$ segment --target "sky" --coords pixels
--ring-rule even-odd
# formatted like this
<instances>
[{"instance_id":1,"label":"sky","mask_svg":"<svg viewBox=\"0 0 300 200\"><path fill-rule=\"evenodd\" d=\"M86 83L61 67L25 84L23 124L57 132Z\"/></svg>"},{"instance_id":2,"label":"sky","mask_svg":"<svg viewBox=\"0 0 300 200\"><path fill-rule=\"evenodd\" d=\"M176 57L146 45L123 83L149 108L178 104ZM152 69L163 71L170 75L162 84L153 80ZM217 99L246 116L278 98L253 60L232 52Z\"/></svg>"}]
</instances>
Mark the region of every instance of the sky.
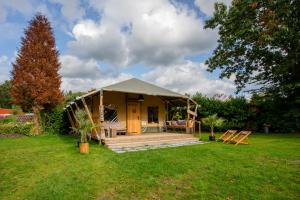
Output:
<instances>
[{"instance_id":1,"label":"sky","mask_svg":"<svg viewBox=\"0 0 300 200\"><path fill-rule=\"evenodd\" d=\"M56 41L56 45L60 55L61 68L59 72L62 77L62 84L61 89L65 91L87 91L93 88L98 88L134 77L184 94L192 94L199 92L209 96L220 94L232 95L236 91L232 79L218 79L219 71L211 73L206 71L207 67L205 62L212 54L217 45L218 35L218 30L204 29L205 20L209 19L212 15L213 11L214 0L84 0L0 0L0 82L10 79L10 72L20 46L20 41L29 22L38 11L45 15L51 23ZM230 6L231 0L218 0Z\"/></svg>"}]
</instances>

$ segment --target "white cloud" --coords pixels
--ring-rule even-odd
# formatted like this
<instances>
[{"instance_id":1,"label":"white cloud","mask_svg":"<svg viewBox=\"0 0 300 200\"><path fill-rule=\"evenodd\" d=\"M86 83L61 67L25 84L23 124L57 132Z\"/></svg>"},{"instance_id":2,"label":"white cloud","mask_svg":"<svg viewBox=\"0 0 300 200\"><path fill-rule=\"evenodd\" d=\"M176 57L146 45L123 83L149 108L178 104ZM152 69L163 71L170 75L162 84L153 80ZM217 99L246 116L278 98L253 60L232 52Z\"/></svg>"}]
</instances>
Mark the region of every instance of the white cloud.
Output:
<instances>
[{"instance_id":1,"label":"white cloud","mask_svg":"<svg viewBox=\"0 0 300 200\"><path fill-rule=\"evenodd\" d=\"M69 43L70 50L77 55L85 58L89 57L109 63L114 65L123 66L140 63L152 66L159 65L168 65L182 59L185 55L201 53L212 49L216 43L217 34L214 30L203 30L204 22L199 19L193 11L179 4L173 4L169 1L163 0L144 1L136 0L120 1L112 0L108 1L102 0L91 0L90 4L94 8L102 15L100 23L89 20L83 20L76 24L73 29L74 40Z\"/></svg>"},{"instance_id":2,"label":"white cloud","mask_svg":"<svg viewBox=\"0 0 300 200\"><path fill-rule=\"evenodd\" d=\"M61 67L60 72L59 72L63 77L72 78L85 78L94 79L101 78L103 75L100 69L99 68L98 63L93 59L92 59L85 61L81 60L75 56L69 55L64 55L60 57Z\"/></svg>"},{"instance_id":3,"label":"white cloud","mask_svg":"<svg viewBox=\"0 0 300 200\"><path fill-rule=\"evenodd\" d=\"M212 15L214 11L214 4L217 2L223 3L228 6L230 5L232 0L215 0L217 1L209 0L195 0L195 5L198 6L201 11L208 16L212 16Z\"/></svg>"},{"instance_id":4,"label":"white cloud","mask_svg":"<svg viewBox=\"0 0 300 200\"><path fill-rule=\"evenodd\" d=\"M91 20L84 20L75 25L73 29L73 33L76 40L69 43L70 51L75 54L84 58L93 58L99 60L105 61L109 63L114 65L121 66L126 65L127 61L127 48L125 42L125 37L120 33L119 29L113 28L110 24L104 25L100 25Z\"/></svg>"},{"instance_id":5,"label":"white cloud","mask_svg":"<svg viewBox=\"0 0 300 200\"><path fill-rule=\"evenodd\" d=\"M32 1L28 0L9 0L7 1L3 0L5 1L0 1L0 23L6 22L7 15L11 13L17 12L21 13L25 15L29 15L33 13L35 9L33 6L34 4Z\"/></svg>"},{"instance_id":6,"label":"white cloud","mask_svg":"<svg viewBox=\"0 0 300 200\"><path fill-rule=\"evenodd\" d=\"M9 58L7 56L3 55L1 56L0 57L0 83L4 82L4 81L9 79Z\"/></svg>"},{"instance_id":7,"label":"white cloud","mask_svg":"<svg viewBox=\"0 0 300 200\"><path fill-rule=\"evenodd\" d=\"M179 92L183 94L187 93L190 94L195 94L196 92L200 92L209 96L212 96L216 94L231 94L234 92L235 88L231 80L209 79L208 76L208 72L206 72L207 66L202 63L196 63L189 61L184 61L168 67L158 67L153 70L142 75L144 80L152 82L160 86Z\"/></svg>"},{"instance_id":8,"label":"white cloud","mask_svg":"<svg viewBox=\"0 0 300 200\"><path fill-rule=\"evenodd\" d=\"M40 12L47 16L48 18L52 19L52 16L48 9L47 4L38 0L9 0L5 1L0 1L0 23L6 23L8 15L13 15L17 13L19 13L27 17L29 17L36 13L36 12Z\"/></svg>"},{"instance_id":9,"label":"white cloud","mask_svg":"<svg viewBox=\"0 0 300 200\"><path fill-rule=\"evenodd\" d=\"M64 17L70 22L73 22L79 19L83 19L82 18L85 14L85 10L81 5L81 4L80 0L50 0L51 2L60 4L61 6L61 12Z\"/></svg>"},{"instance_id":10,"label":"white cloud","mask_svg":"<svg viewBox=\"0 0 300 200\"><path fill-rule=\"evenodd\" d=\"M133 77L128 74L120 73L114 74L116 73L105 72L101 71L100 67L97 62L93 59L87 60L82 60L75 56L69 55L64 55L60 57L61 66L60 73L62 77L62 90L84 91L88 91L92 88L100 88L106 85L108 85L127 79Z\"/></svg>"}]
</instances>

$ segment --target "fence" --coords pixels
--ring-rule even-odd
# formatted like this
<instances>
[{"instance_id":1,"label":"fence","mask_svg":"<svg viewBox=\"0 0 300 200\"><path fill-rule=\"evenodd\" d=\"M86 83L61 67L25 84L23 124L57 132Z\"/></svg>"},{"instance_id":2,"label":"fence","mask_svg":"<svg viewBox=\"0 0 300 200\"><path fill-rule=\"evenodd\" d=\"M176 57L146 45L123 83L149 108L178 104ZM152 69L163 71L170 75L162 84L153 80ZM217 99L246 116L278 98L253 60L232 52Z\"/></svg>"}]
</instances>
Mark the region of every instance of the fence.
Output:
<instances>
[{"instance_id":1,"label":"fence","mask_svg":"<svg viewBox=\"0 0 300 200\"><path fill-rule=\"evenodd\" d=\"M34 117L34 114L30 113L22 115L16 115L17 122L21 122L23 123L28 122L32 122ZM11 114L0 114L0 120L5 118L9 116L11 116Z\"/></svg>"}]
</instances>

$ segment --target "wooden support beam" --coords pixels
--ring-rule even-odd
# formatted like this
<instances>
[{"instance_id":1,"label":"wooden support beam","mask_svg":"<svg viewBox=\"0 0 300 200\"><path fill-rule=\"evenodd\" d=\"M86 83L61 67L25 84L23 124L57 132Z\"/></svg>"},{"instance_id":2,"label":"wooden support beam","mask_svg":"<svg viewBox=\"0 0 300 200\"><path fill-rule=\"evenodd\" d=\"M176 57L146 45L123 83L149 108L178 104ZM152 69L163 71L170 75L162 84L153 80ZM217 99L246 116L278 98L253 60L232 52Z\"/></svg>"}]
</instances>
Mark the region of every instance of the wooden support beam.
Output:
<instances>
[{"instance_id":1,"label":"wooden support beam","mask_svg":"<svg viewBox=\"0 0 300 200\"><path fill-rule=\"evenodd\" d=\"M188 99L196 105L198 105L198 103L191 98Z\"/></svg>"},{"instance_id":2,"label":"wooden support beam","mask_svg":"<svg viewBox=\"0 0 300 200\"><path fill-rule=\"evenodd\" d=\"M193 111L189 110L187 110L187 113L194 116L197 116L197 113Z\"/></svg>"},{"instance_id":3,"label":"wooden support beam","mask_svg":"<svg viewBox=\"0 0 300 200\"><path fill-rule=\"evenodd\" d=\"M77 110L80 110L79 106L77 104L75 100L74 103Z\"/></svg>"},{"instance_id":4,"label":"wooden support beam","mask_svg":"<svg viewBox=\"0 0 300 200\"><path fill-rule=\"evenodd\" d=\"M70 122L72 127L75 128L76 127L71 116L70 115L68 109L66 109L67 114L69 121Z\"/></svg>"},{"instance_id":5,"label":"wooden support beam","mask_svg":"<svg viewBox=\"0 0 300 200\"><path fill-rule=\"evenodd\" d=\"M70 104L70 108L76 123L74 124L78 124L78 119L77 119L74 111L71 105Z\"/></svg>"},{"instance_id":6,"label":"wooden support beam","mask_svg":"<svg viewBox=\"0 0 300 200\"><path fill-rule=\"evenodd\" d=\"M94 127L95 127L95 124L92 118L92 116L89 110L84 98L81 98L86 114L87 112L88 117L90 120L93 126ZM97 138L97 132L96 128L94 128L92 130L92 134L96 135Z\"/></svg>"},{"instance_id":7,"label":"wooden support beam","mask_svg":"<svg viewBox=\"0 0 300 200\"><path fill-rule=\"evenodd\" d=\"M89 110L84 98L81 98L83 104L86 112L93 126L95 126L94 122L92 118L92 116Z\"/></svg>"}]
</instances>

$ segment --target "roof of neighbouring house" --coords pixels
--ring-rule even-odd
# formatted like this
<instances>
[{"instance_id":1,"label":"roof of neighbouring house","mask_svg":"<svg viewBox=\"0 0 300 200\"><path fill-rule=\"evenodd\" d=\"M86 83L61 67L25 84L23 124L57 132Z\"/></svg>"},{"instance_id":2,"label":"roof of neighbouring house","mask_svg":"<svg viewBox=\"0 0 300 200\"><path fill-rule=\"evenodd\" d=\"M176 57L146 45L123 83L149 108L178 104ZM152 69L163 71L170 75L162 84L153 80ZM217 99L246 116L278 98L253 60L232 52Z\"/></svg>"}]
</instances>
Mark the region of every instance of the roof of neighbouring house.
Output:
<instances>
[{"instance_id":1,"label":"roof of neighbouring house","mask_svg":"<svg viewBox=\"0 0 300 200\"><path fill-rule=\"evenodd\" d=\"M179 93L174 92L170 90L166 89L144 81L134 78L127 80L114 84L101 88L105 91L112 91L121 92L132 93L150 95L159 96L172 97L176 97L183 98L187 99L188 97Z\"/></svg>"},{"instance_id":2,"label":"roof of neighbouring house","mask_svg":"<svg viewBox=\"0 0 300 200\"><path fill-rule=\"evenodd\" d=\"M12 114L13 113L12 109L10 109L0 108L0 114Z\"/></svg>"}]
</instances>

